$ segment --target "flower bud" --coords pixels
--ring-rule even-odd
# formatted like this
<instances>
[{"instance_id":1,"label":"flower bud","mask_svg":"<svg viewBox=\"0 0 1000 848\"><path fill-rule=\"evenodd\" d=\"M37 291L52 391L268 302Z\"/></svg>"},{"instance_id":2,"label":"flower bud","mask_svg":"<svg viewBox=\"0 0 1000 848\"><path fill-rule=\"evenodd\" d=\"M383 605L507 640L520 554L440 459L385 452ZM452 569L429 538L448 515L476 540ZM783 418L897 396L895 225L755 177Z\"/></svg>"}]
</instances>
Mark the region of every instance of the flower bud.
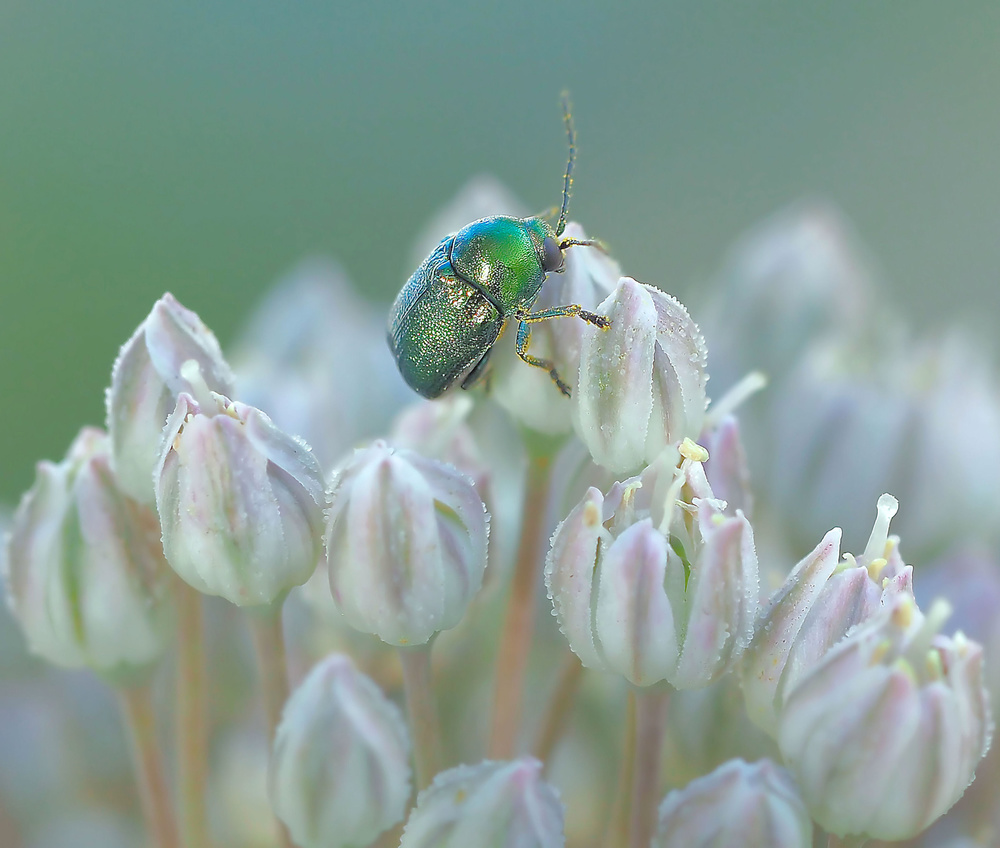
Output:
<instances>
[{"instance_id":1,"label":"flower bud","mask_svg":"<svg viewBox=\"0 0 1000 848\"><path fill-rule=\"evenodd\" d=\"M485 569L489 518L472 482L452 467L377 440L371 447L358 450L333 474L331 508L328 514L326 540L330 584L334 599L350 626L396 645L424 644L436 632L456 626L481 583Z\"/></svg>"},{"instance_id":2,"label":"flower bud","mask_svg":"<svg viewBox=\"0 0 1000 848\"><path fill-rule=\"evenodd\" d=\"M568 433L572 428L572 406L553 385L551 378L544 369L526 368L515 352L513 344L514 332L509 332L496 353L491 382L491 395L512 417L534 431L550 434ZM574 304L594 313L614 288L620 276L619 264L597 247L576 246L564 251L565 267L562 272L548 274L531 311ZM552 361L560 375L574 390L580 367L580 353L587 323L572 317L537 322L531 325L530 354ZM585 240L589 237L579 224L570 221L563 235L566 239Z\"/></svg>"},{"instance_id":3,"label":"flower bud","mask_svg":"<svg viewBox=\"0 0 1000 848\"><path fill-rule=\"evenodd\" d=\"M421 792L407 822L399 848L490 848L501 845L522 848L561 848L565 843L563 828L564 810L555 788L541 779L541 763L529 756L509 762L485 761L475 766L459 766L439 774L428 788Z\"/></svg>"},{"instance_id":4,"label":"flower bud","mask_svg":"<svg viewBox=\"0 0 1000 848\"><path fill-rule=\"evenodd\" d=\"M724 503L714 498L697 457L705 458L704 450L687 441L682 449L688 457L677 466L678 453L671 448L640 476L615 485L606 497L593 487L555 532L545 571L546 583L560 628L585 666L620 673L635 685L646 686L664 680L677 688L692 688L710 683L733 665L751 639L757 606L758 580L752 529L744 515L726 516Z\"/></svg>"},{"instance_id":5,"label":"flower bud","mask_svg":"<svg viewBox=\"0 0 1000 848\"><path fill-rule=\"evenodd\" d=\"M575 396L575 429L597 462L616 472L629 472L654 459L666 446L700 435L706 407L706 348L700 332L682 304L655 288L625 277L596 311L611 321L608 330L589 325L583 327L579 384Z\"/></svg>"},{"instance_id":6,"label":"flower bud","mask_svg":"<svg viewBox=\"0 0 1000 848\"><path fill-rule=\"evenodd\" d=\"M870 618L895 596L904 594L912 598L912 569L904 564L898 553L898 537L888 535L889 524L899 504L891 495L885 494L878 500L876 521L864 553L858 557L848 554L840 561L841 530L837 528L829 531L817 547L797 564L784 583L771 598L757 625L755 636L741 663L743 686L749 717L770 735L775 735L782 699L798 677L809 671L832 646L838 642L856 625Z\"/></svg>"},{"instance_id":7,"label":"flower bud","mask_svg":"<svg viewBox=\"0 0 1000 848\"><path fill-rule=\"evenodd\" d=\"M275 813L284 822L296 844L304 848L348 848L370 844L378 834L402 820L410 793L409 741L401 711L383 695L374 682L356 670L346 655L333 654L317 664L288 700L276 732L269 777L270 796Z\"/></svg>"},{"instance_id":8,"label":"flower bud","mask_svg":"<svg viewBox=\"0 0 1000 848\"><path fill-rule=\"evenodd\" d=\"M976 766L988 748L991 729L990 711L982 679L982 648L959 633L950 638L937 633L948 614L946 602L935 604L925 618L909 595L902 594L834 647L790 688L780 715L778 741L785 762L794 774L813 818L830 833L898 841L916 835L954 804L973 778Z\"/></svg>"},{"instance_id":9,"label":"flower bud","mask_svg":"<svg viewBox=\"0 0 1000 848\"><path fill-rule=\"evenodd\" d=\"M124 495L110 467L110 444L103 430L84 427L61 463L39 462L35 484L23 498L11 525L6 560L8 601L25 634L31 650L48 661L65 667L87 667L106 675L122 677L158 659L170 637L169 570L162 554L159 525L153 511Z\"/></svg>"},{"instance_id":10,"label":"flower bud","mask_svg":"<svg viewBox=\"0 0 1000 848\"><path fill-rule=\"evenodd\" d=\"M731 760L704 777L696 779L683 789L669 793L660 806L657 832L651 848L715 846L767 846L771 848L811 848L813 831L812 822L790 772L766 759L750 764L740 760Z\"/></svg>"},{"instance_id":11,"label":"flower bud","mask_svg":"<svg viewBox=\"0 0 1000 848\"><path fill-rule=\"evenodd\" d=\"M164 552L172 568L189 584L204 594L220 596L239 606L267 605L310 577L320 557L325 497L324 480L317 461L304 443L278 429L261 410L206 392L202 403L183 392L166 425L155 475L156 501L162 524Z\"/></svg>"},{"instance_id":12,"label":"flower bud","mask_svg":"<svg viewBox=\"0 0 1000 848\"><path fill-rule=\"evenodd\" d=\"M148 316L121 349L113 367L111 385L106 394L108 430L110 434L114 470L123 489L134 499L152 505L155 499L152 478L164 426L180 392L191 390L191 385L181 373L181 366L191 359L198 363L202 378L211 390L231 396L234 378L222 354L216 338L195 313L185 308L168 292L157 302Z\"/></svg>"},{"instance_id":13,"label":"flower bud","mask_svg":"<svg viewBox=\"0 0 1000 848\"><path fill-rule=\"evenodd\" d=\"M750 474L741 435L739 421L732 415L725 415L717 425L706 432L701 440L709 454L709 458L705 463L705 473L715 495L726 502L730 510L742 509L746 515L752 516L753 496L750 481Z\"/></svg>"}]
</instances>

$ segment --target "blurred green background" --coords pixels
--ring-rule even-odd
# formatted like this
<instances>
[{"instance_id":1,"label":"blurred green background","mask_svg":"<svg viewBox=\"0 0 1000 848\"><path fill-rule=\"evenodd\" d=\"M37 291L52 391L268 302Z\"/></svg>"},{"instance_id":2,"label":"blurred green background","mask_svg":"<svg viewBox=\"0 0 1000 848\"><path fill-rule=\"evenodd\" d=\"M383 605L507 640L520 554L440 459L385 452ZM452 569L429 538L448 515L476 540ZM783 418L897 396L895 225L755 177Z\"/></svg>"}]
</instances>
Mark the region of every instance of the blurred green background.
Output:
<instances>
[{"instance_id":1,"label":"blurred green background","mask_svg":"<svg viewBox=\"0 0 1000 848\"><path fill-rule=\"evenodd\" d=\"M60 458L80 424L103 420L103 392L116 351L165 289L198 312L226 344L263 290L303 256L321 253L340 259L360 290L373 299L389 300L406 278L411 241L430 216L472 175L489 170L539 211L558 201L565 149L557 97L571 89L581 146L572 215L609 242L628 273L683 296L714 272L734 236L786 203L806 195L824 195L844 208L879 262L900 304L927 330L955 317L975 320L989 332L1000 310L1000 7L994 0L956 4L934 2L806 4L523 2L481 3L268 3L243 0L172 4L0 1L0 393L7 413L0 448L0 501L12 501L31 483L35 458Z\"/></svg>"}]
</instances>

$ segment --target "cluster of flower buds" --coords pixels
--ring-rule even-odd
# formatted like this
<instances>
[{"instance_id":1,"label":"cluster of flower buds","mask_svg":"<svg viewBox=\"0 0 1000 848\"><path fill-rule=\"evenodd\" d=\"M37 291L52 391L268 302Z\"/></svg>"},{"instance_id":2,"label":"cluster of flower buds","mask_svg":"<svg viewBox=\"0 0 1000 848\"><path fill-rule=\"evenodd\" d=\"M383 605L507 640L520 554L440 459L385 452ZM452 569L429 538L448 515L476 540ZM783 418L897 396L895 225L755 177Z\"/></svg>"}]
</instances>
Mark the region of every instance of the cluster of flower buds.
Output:
<instances>
[{"instance_id":1,"label":"cluster of flower buds","mask_svg":"<svg viewBox=\"0 0 1000 848\"><path fill-rule=\"evenodd\" d=\"M726 515L726 505L714 498L701 464L708 454L688 440L680 449L669 448L639 476L615 485L606 496L593 487L556 531L545 571L546 583L561 630L585 666L619 673L635 685L646 686L663 680L680 689L708 684L733 666L751 639L758 601L757 563L751 527L744 514Z\"/></svg>"}]
</instances>

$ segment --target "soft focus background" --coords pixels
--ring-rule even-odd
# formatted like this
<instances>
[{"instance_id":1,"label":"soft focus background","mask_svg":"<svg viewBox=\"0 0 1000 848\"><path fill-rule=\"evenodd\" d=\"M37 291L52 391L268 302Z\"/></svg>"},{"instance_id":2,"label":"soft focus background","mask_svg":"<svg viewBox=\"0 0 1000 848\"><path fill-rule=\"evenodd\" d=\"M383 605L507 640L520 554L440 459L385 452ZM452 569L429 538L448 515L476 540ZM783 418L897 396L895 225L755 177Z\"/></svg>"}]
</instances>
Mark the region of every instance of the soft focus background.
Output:
<instances>
[{"instance_id":1,"label":"soft focus background","mask_svg":"<svg viewBox=\"0 0 1000 848\"><path fill-rule=\"evenodd\" d=\"M628 273L684 296L716 270L734 236L784 204L807 194L829 197L846 211L881 267L897 300L925 329L954 316L976 319L986 331L1000 308L1000 7L995 3L830 4L822 10L788 2L756 8L696 3L413 3L268 3L225 0L197 5L2 1L0 8L0 390L9 411L0 450L0 502L12 503L31 482L35 459L61 457L81 423L103 420L102 394L116 350L165 289L200 314L227 344L264 289L306 254L337 257L365 296L388 300L408 276L410 243L432 214L472 175L489 170L539 211L558 201L565 149L557 96L570 89L581 142L573 214L611 245Z\"/></svg>"}]
</instances>

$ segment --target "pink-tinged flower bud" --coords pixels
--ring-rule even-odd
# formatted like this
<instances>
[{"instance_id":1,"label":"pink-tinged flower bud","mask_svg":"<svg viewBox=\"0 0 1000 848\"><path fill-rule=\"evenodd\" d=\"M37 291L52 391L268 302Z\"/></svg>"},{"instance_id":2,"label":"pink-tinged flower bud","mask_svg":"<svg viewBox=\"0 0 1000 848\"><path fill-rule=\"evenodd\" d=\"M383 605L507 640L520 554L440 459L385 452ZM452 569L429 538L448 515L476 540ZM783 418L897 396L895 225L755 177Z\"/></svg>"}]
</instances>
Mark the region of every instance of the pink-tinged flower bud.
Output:
<instances>
[{"instance_id":1,"label":"pink-tinged flower bud","mask_svg":"<svg viewBox=\"0 0 1000 848\"><path fill-rule=\"evenodd\" d=\"M61 463L40 462L34 487L24 496L11 524L6 560L8 601L25 634L31 650L48 661L67 667L87 667L106 675L121 677L158 659L170 639L172 621L168 580L170 572L162 553L159 524L153 511L124 495L110 467L110 444L103 430L84 427Z\"/></svg>"},{"instance_id":2,"label":"pink-tinged flower bud","mask_svg":"<svg viewBox=\"0 0 1000 848\"><path fill-rule=\"evenodd\" d=\"M630 472L653 460L665 447L688 437L697 438L701 432L706 406L706 349L702 335L682 304L655 288L625 277L596 311L611 321L606 331L589 324L583 328L579 384L575 393L574 427L597 463L617 472Z\"/></svg>"},{"instance_id":3,"label":"pink-tinged flower bud","mask_svg":"<svg viewBox=\"0 0 1000 848\"><path fill-rule=\"evenodd\" d=\"M421 792L407 822L399 848L492 848L496 846L516 846L520 848L561 848L565 844L563 806L554 787L541 779L541 763L529 756L508 762L485 761L475 766L460 766L440 773L429 787Z\"/></svg>"},{"instance_id":4,"label":"pink-tinged flower bud","mask_svg":"<svg viewBox=\"0 0 1000 848\"><path fill-rule=\"evenodd\" d=\"M740 760L730 760L711 773L693 781L686 787L667 794L660 807L657 832L651 848L731 846L767 846L771 848L810 848L813 843L813 826L796 784L788 771L765 759L751 764Z\"/></svg>"},{"instance_id":5,"label":"pink-tinged flower bud","mask_svg":"<svg viewBox=\"0 0 1000 848\"><path fill-rule=\"evenodd\" d=\"M261 410L206 392L202 403L183 392L166 425L155 475L156 500L163 530L163 546L168 562L181 578L202 593L221 596L239 606L267 605L309 578L321 557L325 484L318 463L306 444L276 428Z\"/></svg>"},{"instance_id":6,"label":"pink-tinged flower bud","mask_svg":"<svg viewBox=\"0 0 1000 848\"><path fill-rule=\"evenodd\" d=\"M739 421L732 415L725 415L717 425L706 432L701 440L709 454L709 458L705 463L705 473L716 497L727 502L729 510L742 509L747 516L752 516L753 497L750 482L750 474L741 435Z\"/></svg>"},{"instance_id":7,"label":"pink-tinged flower bud","mask_svg":"<svg viewBox=\"0 0 1000 848\"><path fill-rule=\"evenodd\" d=\"M202 379L211 390L232 396L233 376L223 357L216 338L195 313L185 308L168 292L157 302L148 316L122 348L113 366L111 385L106 394L108 430L110 434L113 465L122 487L134 499L152 505L155 499L152 477L167 417L173 411L179 394L192 388L181 372L183 363L192 360L198 363Z\"/></svg>"},{"instance_id":8,"label":"pink-tinged flower bud","mask_svg":"<svg viewBox=\"0 0 1000 848\"><path fill-rule=\"evenodd\" d=\"M382 832L403 819L410 793L409 741L401 711L387 699L372 680L356 670L346 655L333 654L316 665L287 701L275 736L269 774L269 791L275 814L284 822L296 844L302 848L349 848L368 845Z\"/></svg>"},{"instance_id":9,"label":"pink-tinged flower bud","mask_svg":"<svg viewBox=\"0 0 1000 848\"><path fill-rule=\"evenodd\" d=\"M898 552L898 537L888 535L889 524L897 509L897 500L885 493L878 500L876 521L864 553L858 557L848 554L840 560L841 530L837 528L829 531L817 547L797 564L784 583L772 596L757 625L755 636L741 663L742 679L748 714L755 723L771 735L776 735L782 699L798 677L810 670L832 646L838 642L856 625L870 618L895 597L902 594L912 598L912 569L904 564Z\"/></svg>"},{"instance_id":10,"label":"pink-tinged flower bud","mask_svg":"<svg viewBox=\"0 0 1000 848\"><path fill-rule=\"evenodd\" d=\"M959 633L949 638L937 633L949 613L946 602L935 604L925 618L909 595L898 595L885 609L855 629L790 688L780 715L778 741L785 763L792 771L814 819L830 833L899 841L916 835L952 806L972 780L977 765L989 746L991 723L988 699L982 683L982 648Z\"/></svg>"},{"instance_id":11,"label":"pink-tinged flower bud","mask_svg":"<svg viewBox=\"0 0 1000 848\"><path fill-rule=\"evenodd\" d=\"M544 369L525 367L514 351L514 332L508 332L496 353L490 385L492 397L516 420L534 431L551 434L568 433L572 428L572 406L553 385L551 378ZM597 247L575 246L564 252L565 269L548 275L531 310L536 311L575 303L594 313L616 286L621 274L619 264ZM553 361L562 378L575 393L583 338L587 324L578 318L568 317L534 323L531 328L530 354ZM566 239L585 240L589 237L579 224L570 221L563 235Z\"/></svg>"},{"instance_id":12,"label":"pink-tinged flower bud","mask_svg":"<svg viewBox=\"0 0 1000 848\"><path fill-rule=\"evenodd\" d=\"M615 485L606 497L593 487L555 532L546 566L546 583L561 630L585 666L621 674L634 685L645 686L665 680L678 689L708 685L732 666L751 639L758 602L757 563L750 524L741 512L729 517L724 504L713 497L700 462L707 454L688 440L682 448L686 458L677 466L678 452L670 448L640 476Z\"/></svg>"},{"instance_id":13,"label":"pink-tinged flower bud","mask_svg":"<svg viewBox=\"0 0 1000 848\"><path fill-rule=\"evenodd\" d=\"M369 447L357 450L333 475L331 508L328 514L326 540L330 584L334 599L350 626L395 645L424 644L434 633L456 626L481 584L486 563L489 519L482 501L470 480L452 467L404 449L394 449L379 440Z\"/></svg>"}]
</instances>

